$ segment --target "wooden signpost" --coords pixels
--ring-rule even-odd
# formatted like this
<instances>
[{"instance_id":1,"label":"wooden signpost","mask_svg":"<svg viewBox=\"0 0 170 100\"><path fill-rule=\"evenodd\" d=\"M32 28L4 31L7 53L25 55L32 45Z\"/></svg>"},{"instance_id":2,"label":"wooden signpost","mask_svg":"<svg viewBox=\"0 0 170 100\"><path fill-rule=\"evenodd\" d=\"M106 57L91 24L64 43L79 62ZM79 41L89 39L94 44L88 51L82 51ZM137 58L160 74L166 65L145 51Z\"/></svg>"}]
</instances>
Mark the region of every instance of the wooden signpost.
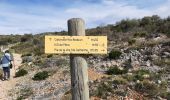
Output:
<instances>
[{"instance_id":1,"label":"wooden signpost","mask_svg":"<svg viewBox=\"0 0 170 100\"><path fill-rule=\"evenodd\" d=\"M85 23L82 19L78 18L74 18L69 20L68 21L68 32L69 36L46 36L45 39L45 53L49 53L66 54L70 54L70 58L71 76L71 86L72 96L72 100L89 100L89 96L88 77L87 62L84 54L107 54L107 37L105 36L85 36Z\"/></svg>"},{"instance_id":2,"label":"wooden signpost","mask_svg":"<svg viewBox=\"0 0 170 100\"><path fill-rule=\"evenodd\" d=\"M46 45L45 52L48 53L67 54L106 54L107 52L107 37L105 36L45 36L45 42L46 40L45 45Z\"/></svg>"}]
</instances>

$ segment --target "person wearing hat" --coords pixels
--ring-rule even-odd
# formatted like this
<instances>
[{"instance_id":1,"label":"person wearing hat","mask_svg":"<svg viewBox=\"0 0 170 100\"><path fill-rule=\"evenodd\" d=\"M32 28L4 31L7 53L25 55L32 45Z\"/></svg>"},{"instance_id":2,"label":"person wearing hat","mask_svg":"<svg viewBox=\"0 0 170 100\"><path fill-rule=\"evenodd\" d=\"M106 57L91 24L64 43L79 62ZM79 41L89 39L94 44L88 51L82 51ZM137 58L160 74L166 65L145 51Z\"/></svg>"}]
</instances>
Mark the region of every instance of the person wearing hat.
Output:
<instances>
[{"instance_id":1,"label":"person wearing hat","mask_svg":"<svg viewBox=\"0 0 170 100\"><path fill-rule=\"evenodd\" d=\"M3 74L4 72L3 77L2 81L3 80L9 80L10 78L10 66L13 60L13 56L10 54L9 50L6 50L2 58L1 59L1 65L3 69ZM14 61L13 64L14 65ZM14 66L14 67L15 67L16 66Z\"/></svg>"}]
</instances>

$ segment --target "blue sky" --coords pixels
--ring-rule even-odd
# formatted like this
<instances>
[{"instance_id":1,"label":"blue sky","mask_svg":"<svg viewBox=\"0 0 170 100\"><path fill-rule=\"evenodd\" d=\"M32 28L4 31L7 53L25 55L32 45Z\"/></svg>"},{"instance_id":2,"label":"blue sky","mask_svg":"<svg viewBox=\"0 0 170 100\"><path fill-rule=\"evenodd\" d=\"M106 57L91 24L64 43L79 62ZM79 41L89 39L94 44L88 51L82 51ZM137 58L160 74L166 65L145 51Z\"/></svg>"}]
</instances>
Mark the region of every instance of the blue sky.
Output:
<instances>
[{"instance_id":1,"label":"blue sky","mask_svg":"<svg viewBox=\"0 0 170 100\"><path fill-rule=\"evenodd\" d=\"M141 18L145 16L149 16L157 14L163 18L169 16L170 16L170 0L0 0L0 34L17 34L32 33L51 32L56 31L67 30L67 20L71 18L74 18L79 17L84 19L86 23L86 28L92 28L101 25L113 24L118 21L122 19L130 18Z\"/></svg>"}]
</instances>

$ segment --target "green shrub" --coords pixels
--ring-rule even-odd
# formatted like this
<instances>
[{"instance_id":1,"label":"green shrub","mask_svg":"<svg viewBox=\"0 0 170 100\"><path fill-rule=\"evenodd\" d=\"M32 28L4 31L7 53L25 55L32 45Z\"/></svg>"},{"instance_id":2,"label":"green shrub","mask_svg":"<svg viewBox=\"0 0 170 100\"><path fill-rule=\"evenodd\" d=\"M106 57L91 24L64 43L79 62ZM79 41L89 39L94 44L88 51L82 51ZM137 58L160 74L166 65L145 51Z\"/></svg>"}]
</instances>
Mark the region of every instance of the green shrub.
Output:
<instances>
[{"instance_id":1,"label":"green shrub","mask_svg":"<svg viewBox=\"0 0 170 100\"><path fill-rule=\"evenodd\" d=\"M150 79L155 80L155 81L160 80L162 76L165 71L163 70L161 70L156 73L151 73L150 75Z\"/></svg>"},{"instance_id":2,"label":"green shrub","mask_svg":"<svg viewBox=\"0 0 170 100\"><path fill-rule=\"evenodd\" d=\"M25 54L29 52L32 52L33 50L34 45L30 42L24 42L22 43L18 43L18 44L11 47L11 49L15 50L16 53Z\"/></svg>"},{"instance_id":3,"label":"green shrub","mask_svg":"<svg viewBox=\"0 0 170 100\"><path fill-rule=\"evenodd\" d=\"M135 43L137 41L134 39L129 39L128 41L129 45L131 45Z\"/></svg>"},{"instance_id":4,"label":"green shrub","mask_svg":"<svg viewBox=\"0 0 170 100\"><path fill-rule=\"evenodd\" d=\"M135 86L135 89L140 92L146 93L151 96L157 95L159 93L159 89L157 85L153 83L151 83L148 81L142 81L141 83L137 83Z\"/></svg>"},{"instance_id":5,"label":"green shrub","mask_svg":"<svg viewBox=\"0 0 170 100\"><path fill-rule=\"evenodd\" d=\"M16 72L15 76L18 77L23 76L27 74L28 74L27 70L23 69L21 69L17 72Z\"/></svg>"},{"instance_id":6,"label":"green shrub","mask_svg":"<svg viewBox=\"0 0 170 100\"><path fill-rule=\"evenodd\" d=\"M118 78L112 81L114 82L112 83L117 84L127 84L128 83L126 79L120 78Z\"/></svg>"},{"instance_id":7,"label":"green shrub","mask_svg":"<svg viewBox=\"0 0 170 100\"><path fill-rule=\"evenodd\" d=\"M33 53L38 56L42 56L40 55L44 54L44 48L38 47L36 47L35 46L34 51Z\"/></svg>"},{"instance_id":8,"label":"green shrub","mask_svg":"<svg viewBox=\"0 0 170 100\"><path fill-rule=\"evenodd\" d=\"M24 34L21 38L20 42L24 42L31 41L33 37L33 35L31 34Z\"/></svg>"},{"instance_id":9,"label":"green shrub","mask_svg":"<svg viewBox=\"0 0 170 100\"><path fill-rule=\"evenodd\" d=\"M40 44L41 42L41 40L37 38L34 38L33 40L33 44L36 45Z\"/></svg>"},{"instance_id":10,"label":"green shrub","mask_svg":"<svg viewBox=\"0 0 170 100\"><path fill-rule=\"evenodd\" d=\"M122 69L120 69L116 66L117 67L112 67L108 70L105 72L109 75L115 75L124 74L128 72L128 70L126 69L120 70Z\"/></svg>"},{"instance_id":11,"label":"green shrub","mask_svg":"<svg viewBox=\"0 0 170 100\"><path fill-rule=\"evenodd\" d=\"M48 57L46 58L50 58L54 55L50 54L46 56Z\"/></svg>"},{"instance_id":12,"label":"green shrub","mask_svg":"<svg viewBox=\"0 0 170 100\"><path fill-rule=\"evenodd\" d=\"M42 71L44 72L38 72L38 73L34 75L33 80L44 80L49 77L49 73L46 71Z\"/></svg>"},{"instance_id":13,"label":"green shrub","mask_svg":"<svg viewBox=\"0 0 170 100\"><path fill-rule=\"evenodd\" d=\"M160 93L164 93L167 92L168 82L169 81L161 81L161 84L159 84L159 91Z\"/></svg>"},{"instance_id":14,"label":"green shrub","mask_svg":"<svg viewBox=\"0 0 170 100\"><path fill-rule=\"evenodd\" d=\"M116 50L112 50L109 54L109 58L112 59L118 59L122 53L120 51Z\"/></svg>"},{"instance_id":15,"label":"green shrub","mask_svg":"<svg viewBox=\"0 0 170 100\"><path fill-rule=\"evenodd\" d=\"M142 75L146 74L150 74L149 70L146 70L143 69L139 70L135 73Z\"/></svg>"},{"instance_id":16,"label":"green shrub","mask_svg":"<svg viewBox=\"0 0 170 100\"><path fill-rule=\"evenodd\" d=\"M62 66L60 67L64 66L68 66L69 65L69 61L65 59L62 58L61 60L61 58L56 60L56 65L58 66Z\"/></svg>"},{"instance_id":17,"label":"green shrub","mask_svg":"<svg viewBox=\"0 0 170 100\"><path fill-rule=\"evenodd\" d=\"M140 35L140 37L145 37L147 34L144 32L143 31Z\"/></svg>"},{"instance_id":18,"label":"green shrub","mask_svg":"<svg viewBox=\"0 0 170 100\"><path fill-rule=\"evenodd\" d=\"M5 45L12 44L16 43L20 41L20 37L22 36L18 35L1 35L0 38L0 45Z\"/></svg>"},{"instance_id":19,"label":"green shrub","mask_svg":"<svg viewBox=\"0 0 170 100\"><path fill-rule=\"evenodd\" d=\"M112 86L113 85L107 82L103 82L99 84L96 91L95 90L95 95L101 98L106 99L106 97L109 95L106 93L111 92L112 94L113 91Z\"/></svg>"},{"instance_id":20,"label":"green shrub","mask_svg":"<svg viewBox=\"0 0 170 100\"><path fill-rule=\"evenodd\" d=\"M162 41L162 46L170 46L170 41L164 41L163 43Z\"/></svg>"},{"instance_id":21,"label":"green shrub","mask_svg":"<svg viewBox=\"0 0 170 100\"><path fill-rule=\"evenodd\" d=\"M134 79L135 81L138 80L142 81L144 79L142 75L137 75L139 74L135 75Z\"/></svg>"},{"instance_id":22,"label":"green shrub","mask_svg":"<svg viewBox=\"0 0 170 100\"><path fill-rule=\"evenodd\" d=\"M162 66L164 63L165 62L161 59L157 59L153 60L153 62L154 65Z\"/></svg>"},{"instance_id":23,"label":"green shrub","mask_svg":"<svg viewBox=\"0 0 170 100\"><path fill-rule=\"evenodd\" d=\"M134 75L126 75L126 74L122 77L124 78L128 81L134 81L135 79L134 80Z\"/></svg>"},{"instance_id":24,"label":"green shrub","mask_svg":"<svg viewBox=\"0 0 170 100\"><path fill-rule=\"evenodd\" d=\"M18 96L16 100L24 100L24 97L22 96Z\"/></svg>"},{"instance_id":25,"label":"green shrub","mask_svg":"<svg viewBox=\"0 0 170 100\"><path fill-rule=\"evenodd\" d=\"M143 75L149 74L148 75L151 73L147 70L142 70L144 69L140 70L137 71L135 77L134 75L136 81L137 80L143 80L144 79Z\"/></svg>"},{"instance_id":26,"label":"green shrub","mask_svg":"<svg viewBox=\"0 0 170 100\"><path fill-rule=\"evenodd\" d=\"M33 90L29 87L26 88L26 87L22 89L21 89L19 93L21 94L17 97L17 99L15 100L24 100L33 94Z\"/></svg>"},{"instance_id":27,"label":"green shrub","mask_svg":"<svg viewBox=\"0 0 170 100\"><path fill-rule=\"evenodd\" d=\"M166 92L162 93L159 95L163 98L166 98L164 99L170 100L170 92Z\"/></svg>"},{"instance_id":28,"label":"green shrub","mask_svg":"<svg viewBox=\"0 0 170 100\"><path fill-rule=\"evenodd\" d=\"M133 35L135 37L144 37L148 34L145 32L138 32Z\"/></svg>"},{"instance_id":29,"label":"green shrub","mask_svg":"<svg viewBox=\"0 0 170 100\"><path fill-rule=\"evenodd\" d=\"M66 92L65 91L64 95L61 100L71 100L72 98L71 90L70 90Z\"/></svg>"},{"instance_id":30,"label":"green shrub","mask_svg":"<svg viewBox=\"0 0 170 100\"><path fill-rule=\"evenodd\" d=\"M168 57L167 59L165 58L163 59L157 59L153 60L153 63L156 65L161 66L170 65L170 59Z\"/></svg>"},{"instance_id":31,"label":"green shrub","mask_svg":"<svg viewBox=\"0 0 170 100\"><path fill-rule=\"evenodd\" d=\"M32 54L31 53L27 53L25 54L24 54L20 57L28 56L32 56Z\"/></svg>"},{"instance_id":32,"label":"green shrub","mask_svg":"<svg viewBox=\"0 0 170 100\"><path fill-rule=\"evenodd\" d=\"M2 52L0 52L0 59L2 57L4 53Z\"/></svg>"}]
</instances>

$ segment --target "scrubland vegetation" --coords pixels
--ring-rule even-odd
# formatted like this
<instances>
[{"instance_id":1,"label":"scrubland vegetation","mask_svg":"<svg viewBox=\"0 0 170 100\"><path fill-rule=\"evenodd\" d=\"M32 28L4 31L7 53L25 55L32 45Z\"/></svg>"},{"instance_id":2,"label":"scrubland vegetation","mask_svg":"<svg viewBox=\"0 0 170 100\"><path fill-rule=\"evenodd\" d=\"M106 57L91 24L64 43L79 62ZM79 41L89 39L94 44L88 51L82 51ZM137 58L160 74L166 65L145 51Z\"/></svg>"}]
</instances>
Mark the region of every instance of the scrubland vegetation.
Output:
<instances>
[{"instance_id":1,"label":"scrubland vegetation","mask_svg":"<svg viewBox=\"0 0 170 100\"><path fill-rule=\"evenodd\" d=\"M162 98L166 99L170 99L170 66L170 17L165 18L161 18L156 15L150 16L139 19L125 19L113 25L100 26L96 28L86 30L86 35L101 35L108 36L108 55L88 55L87 57L89 64L89 69L94 69L94 71L99 73L104 74L104 77L94 80L89 80L90 96L108 100L112 98L116 99L120 99L127 96L132 99L137 100L150 100L154 99L156 100ZM42 87L37 88L43 91L47 91L46 89L50 90L51 94L56 92L56 98L60 92L70 96L70 84L68 85L70 77L69 57L68 55L48 54L44 54L44 35L69 35L64 31L62 32L57 32L45 33L34 35L28 34L22 35L18 35L0 36L0 45L16 44L9 48L13 50L17 53L21 54L23 60L21 68L17 73L16 76L22 79L25 77L30 81L31 86L29 86L24 90L21 89L17 91L25 91L22 93L27 93L30 95L20 94L17 99L20 100L27 98L37 96L34 94L41 95L40 98L45 96L35 90L32 90L35 85L36 87L39 81ZM46 92L45 97L50 97L50 93ZM65 85L62 87L57 87L59 83ZM19 88L23 86L28 86L23 82ZM57 85L53 86L57 81ZM54 80L55 78L55 82L50 80ZM52 77L55 76L56 78Z\"/></svg>"}]
</instances>

